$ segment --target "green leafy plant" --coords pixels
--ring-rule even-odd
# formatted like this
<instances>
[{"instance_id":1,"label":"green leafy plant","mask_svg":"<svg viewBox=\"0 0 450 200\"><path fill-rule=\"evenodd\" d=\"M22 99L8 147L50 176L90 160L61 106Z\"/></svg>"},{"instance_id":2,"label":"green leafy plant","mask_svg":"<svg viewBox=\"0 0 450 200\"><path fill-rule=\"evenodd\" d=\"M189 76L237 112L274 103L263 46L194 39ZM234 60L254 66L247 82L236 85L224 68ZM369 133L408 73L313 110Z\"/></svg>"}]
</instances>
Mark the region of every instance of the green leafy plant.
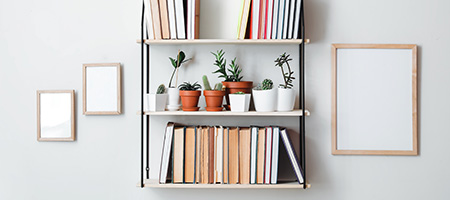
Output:
<instances>
[{"instance_id":1,"label":"green leafy plant","mask_svg":"<svg viewBox=\"0 0 450 200\"><path fill-rule=\"evenodd\" d=\"M281 67L280 68L283 76L284 84L280 84L280 86L286 89L289 89L293 87L292 83L295 78L293 75L294 71L292 71L290 66L289 63L292 59L288 57L291 55L286 55L286 52L281 55L275 60L275 66ZM283 65L286 64L287 68L287 72L285 72Z\"/></svg>"},{"instance_id":2,"label":"green leafy plant","mask_svg":"<svg viewBox=\"0 0 450 200\"><path fill-rule=\"evenodd\" d=\"M231 81L236 82L240 82L243 77L244 76L240 76L240 74L242 71L242 70L239 65L236 64L236 58L234 58L231 63L230 66L231 69L228 69L228 71L232 74L229 77L230 80L231 78Z\"/></svg>"},{"instance_id":3,"label":"green leafy plant","mask_svg":"<svg viewBox=\"0 0 450 200\"><path fill-rule=\"evenodd\" d=\"M226 79L223 81L228 82L239 82L244 77L239 75L242 71L242 70L238 64L236 64L236 58L234 58L229 66L231 67L228 69L226 69L226 60L224 57L225 52L221 49L216 52L217 53L211 52L215 57L215 59L214 66L215 64L218 68L217 70L212 73L217 73L221 74L217 77ZM231 75L227 75L227 71L231 73Z\"/></svg>"},{"instance_id":4,"label":"green leafy plant","mask_svg":"<svg viewBox=\"0 0 450 200\"><path fill-rule=\"evenodd\" d=\"M238 92L232 93L235 94L246 94L244 92L240 91Z\"/></svg>"},{"instance_id":5,"label":"green leafy plant","mask_svg":"<svg viewBox=\"0 0 450 200\"><path fill-rule=\"evenodd\" d=\"M201 85L196 82L192 83L188 82L183 82L185 83L180 84L179 88L178 86L179 90L181 90L194 91L200 89L201 89Z\"/></svg>"},{"instance_id":6,"label":"green leafy plant","mask_svg":"<svg viewBox=\"0 0 450 200\"><path fill-rule=\"evenodd\" d=\"M202 78L205 91L206 90L214 90L221 91L223 86L223 85L224 84L220 83L215 84L214 89L211 88L210 84L206 75L205 74Z\"/></svg>"},{"instance_id":7,"label":"green leafy plant","mask_svg":"<svg viewBox=\"0 0 450 200\"><path fill-rule=\"evenodd\" d=\"M156 94L164 94L166 89L164 84L160 84L162 85L159 85L157 89Z\"/></svg>"},{"instance_id":8,"label":"green leafy plant","mask_svg":"<svg viewBox=\"0 0 450 200\"><path fill-rule=\"evenodd\" d=\"M174 67L174 71L172 73L169 83L169 88L175 87L173 85L172 87L172 81L175 74L176 74L175 86L176 87L178 79L178 70L181 66L184 63L192 59L190 58L185 60L186 56L184 52L179 50L175 60L173 57L169 57L170 60L173 67Z\"/></svg>"}]
</instances>

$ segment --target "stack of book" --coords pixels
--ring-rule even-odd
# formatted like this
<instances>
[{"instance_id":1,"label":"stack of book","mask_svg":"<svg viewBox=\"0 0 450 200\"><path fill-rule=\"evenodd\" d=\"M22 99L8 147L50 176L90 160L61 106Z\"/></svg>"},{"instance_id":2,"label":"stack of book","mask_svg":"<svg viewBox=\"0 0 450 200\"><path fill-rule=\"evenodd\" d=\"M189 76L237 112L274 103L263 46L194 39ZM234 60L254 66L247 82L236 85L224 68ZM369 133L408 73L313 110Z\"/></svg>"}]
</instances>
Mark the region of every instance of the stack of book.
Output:
<instances>
[{"instance_id":1,"label":"stack of book","mask_svg":"<svg viewBox=\"0 0 450 200\"><path fill-rule=\"evenodd\" d=\"M199 0L144 0L145 14L147 29L148 39L152 40L169 39L197 39L199 36L199 11L200 5Z\"/></svg>"},{"instance_id":2,"label":"stack of book","mask_svg":"<svg viewBox=\"0 0 450 200\"><path fill-rule=\"evenodd\" d=\"M239 19L238 28L238 39L301 39L300 28L301 12L302 0L243 0L242 9Z\"/></svg>"},{"instance_id":3,"label":"stack of book","mask_svg":"<svg viewBox=\"0 0 450 200\"><path fill-rule=\"evenodd\" d=\"M288 135L286 129L274 126L260 127L255 126L249 127L200 126L181 126L169 121L165 132L161 160L159 181L161 184L170 183L213 184L276 184L278 179L278 170L279 150L280 138L284 145L289 159L296 177L299 184L304 183L301 169Z\"/></svg>"}]
</instances>

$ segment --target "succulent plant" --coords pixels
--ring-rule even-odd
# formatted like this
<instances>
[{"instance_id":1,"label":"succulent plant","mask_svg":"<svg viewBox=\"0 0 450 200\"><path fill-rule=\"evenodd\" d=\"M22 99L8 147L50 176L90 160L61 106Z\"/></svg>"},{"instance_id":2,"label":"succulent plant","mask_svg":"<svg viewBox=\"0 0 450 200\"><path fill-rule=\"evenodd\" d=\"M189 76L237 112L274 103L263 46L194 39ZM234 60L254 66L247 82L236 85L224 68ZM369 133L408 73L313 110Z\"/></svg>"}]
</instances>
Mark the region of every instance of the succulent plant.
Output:
<instances>
[{"instance_id":1,"label":"succulent plant","mask_svg":"<svg viewBox=\"0 0 450 200\"><path fill-rule=\"evenodd\" d=\"M228 82L240 82L243 77L239 75L242 71L242 69L236 63L236 57L231 61L233 62L229 65L231 69L226 69L226 60L224 57L225 52L221 49L216 52L217 53L211 52L215 57L215 60L214 65L215 65L220 69L218 69L212 73L217 73L221 74L217 77L222 78L226 79L223 81ZM227 75L227 71L231 73L231 75Z\"/></svg>"},{"instance_id":2,"label":"succulent plant","mask_svg":"<svg viewBox=\"0 0 450 200\"><path fill-rule=\"evenodd\" d=\"M214 90L221 91L223 86L222 83L219 83L215 84L214 89L211 88L210 84L206 75L205 74L202 78L205 91L206 90Z\"/></svg>"},{"instance_id":3,"label":"succulent plant","mask_svg":"<svg viewBox=\"0 0 450 200\"><path fill-rule=\"evenodd\" d=\"M223 84L221 83L216 83L214 87L214 90L219 91L221 91L223 88Z\"/></svg>"},{"instance_id":4,"label":"succulent plant","mask_svg":"<svg viewBox=\"0 0 450 200\"><path fill-rule=\"evenodd\" d=\"M160 84L162 85L159 85L157 89L156 94L164 94L166 89L164 84Z\"/></svg>"},{"instance_id":5,"label":"succulent plant","mask_svg":"<svg viewBox=\"0 0 450 200\"><path fill-rule=\"evenodd\" d=\"M246 94L244 92L240 91L238 92L232 93L235 94Z\"/></svg>"},{"instance_id":6,"label":"succulent plant","mask_svg":"<svg viewBox=\"0 0 450 200\"><path fill-rule=\"evenodd\" d=\"M289 89L293 87L292 82L295 78L293 75L294 71L291 70L289 63L292 59L288 57L291 55L286 55L286 52L281 55L275 60L275 66L281 67L280 68L283 76L284 84L280 84L280 86L286 89ZM285 72L283 66L285 63L287 67L287 72Z\"/></svg>"},{"instance_id":7,"label":"succulent plant","mask_svg":"<svg viewBox=\"0 0 450 200\"><path fill-rule=\"evenodd\" d=\"M201 89L201 85L196 82L192 83L188 82L183 82L185 83L180 84L179 88L178 86L179 90L181 90L194 91L200 89Z\"/></svg>"},{"instance_id":8,"label":"succulent plant","mask_svg":"<svg viewBox=\"0 0 450 200\"><path fill-rule=\"evenodd\" d=\"M177 74L177 77L175 81L175 86L177 85L178 75L178 70L181 66L184 63L190 60L191 60L191 58L187 59L185 59L186 57L184 52L179 50L177 55L177 59L176 59L169 57L170 60L172 65L174 68L174 70L171 76L169 83L169 88L173 87L172 85L172 81L175 74Z\"/></svg>"},{"instance_id":9,"label":"succulent plant","mask_svg":"<svg viewBox=\"0 0 450 200\"><path fill-rule=\"evenodd\" d=\"M269 90L273 88L273 81L270 79L264 79L262 83L261 89L264 90Z\"/></svg>"},{"instance_id":10,"label":"succulent plant","mask_svg":"<svg viewBox=\"0 0 450 200\"><path fill-rule=\"evenodd\" d=\"M211 90L211 88L210 84L206 75L203 75L202 79L203 81L203 85L205 90Z\"/></svg>"},{"instance_id":11,"label":"succulent plant","mask_svg":"<svg viewBox=\"0 0 450 200\"><path fill-rule=\"evenodd\" d=\"M273 88L273 81L270 79L264 79L262 83L258 83L256 87L253 88L256 90L269 90Z\"/></svg>"}]
</instances>

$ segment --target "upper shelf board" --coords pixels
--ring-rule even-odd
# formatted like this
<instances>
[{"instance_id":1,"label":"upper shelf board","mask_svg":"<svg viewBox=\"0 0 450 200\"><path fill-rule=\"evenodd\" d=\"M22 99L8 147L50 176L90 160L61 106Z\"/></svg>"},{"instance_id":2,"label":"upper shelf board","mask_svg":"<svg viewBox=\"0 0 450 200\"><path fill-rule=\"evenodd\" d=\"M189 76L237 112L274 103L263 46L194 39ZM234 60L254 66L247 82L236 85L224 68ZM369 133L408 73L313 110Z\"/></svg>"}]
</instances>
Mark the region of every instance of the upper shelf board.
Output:
<instances>
[{"instance_id":1,"label":"upper shelf board","mask_svg":"<svg viewBox=\"0 0 450 200\"><path fill-rule=\"evenodd\" d=\"M278 39L232 39L206 39L184 40L172 40L168 39L166 40L144 40L145 44L157 44L172 45L193 44L275 44L273 45L282 44L301 44L304 40L302 39L282 39L284 40ZM309 44L310 40L305 38L305 44ZM137 40L137 44L141 42L141 40Z\"/></svg>"},{"instance_id":2,"label":"upper shelf board","mask_svg":"<svg viewBox=\"0 0 450 200\"><path fill-rule=\"evenodd\" d=\"M241 112L222 111L218 112L209 112L202 110L200 111L162 111L150 112L148 111L144 112L144 115L163 116L258 116L262 117L267 116L284 116L289 117L302 116L302 110L296 110L288 112L255 112L257 111ZM310 113L308 110L305 110L305 115L309 117Z\"/></svg>"}]
</instances>

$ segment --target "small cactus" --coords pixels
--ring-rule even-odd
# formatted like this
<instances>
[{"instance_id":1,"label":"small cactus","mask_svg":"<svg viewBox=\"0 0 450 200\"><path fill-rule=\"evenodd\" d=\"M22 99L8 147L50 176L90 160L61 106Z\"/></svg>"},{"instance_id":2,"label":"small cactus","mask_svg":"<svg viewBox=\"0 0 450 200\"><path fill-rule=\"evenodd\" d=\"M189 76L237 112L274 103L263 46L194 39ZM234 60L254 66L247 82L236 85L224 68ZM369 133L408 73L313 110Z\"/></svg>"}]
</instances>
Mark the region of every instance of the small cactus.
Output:
<instances>
[{"instance_id":1,"label":"small cactus","mask_svg":"<svg viewBox=\"0 0 450 200\"><path fill-rule=\"evenodd\" d=\"M165 90L165 86L166 85L162 84L160 85L159 85L157 89L156 94L164 94L166 89Z\"/></svg>"},{"instance_id":2,"label":"small cactus","mask_svg":"<svg viewBox=\"0 0 450 200\"><path fill-rule=\"evenodd\" d=\"M262 83L262 90L269 90L273 88L273 84L272 80L268 79L264 79Z\"/></svg>"},{"instance_id":3,"label":"small cactus","mask_svg":"<svg viewBox=\"0 0 450 200\"><path fill-rule=\"evenodd\" d=\"M212 90L210 84L206 75L205 75L202 77L203 81L204 89L207 90Z\"/></svg>"},{"instance_id":4,"label":"small cactus","mask_svg":"<svg viewBox=\"0 0 450 200\"><path fill-rule=\"evenodd\" d=\"M223 84L221 83L217 83L216 85L215 83L214 90L221 91L223 87Z\"/></svg>"}]
</instances>

